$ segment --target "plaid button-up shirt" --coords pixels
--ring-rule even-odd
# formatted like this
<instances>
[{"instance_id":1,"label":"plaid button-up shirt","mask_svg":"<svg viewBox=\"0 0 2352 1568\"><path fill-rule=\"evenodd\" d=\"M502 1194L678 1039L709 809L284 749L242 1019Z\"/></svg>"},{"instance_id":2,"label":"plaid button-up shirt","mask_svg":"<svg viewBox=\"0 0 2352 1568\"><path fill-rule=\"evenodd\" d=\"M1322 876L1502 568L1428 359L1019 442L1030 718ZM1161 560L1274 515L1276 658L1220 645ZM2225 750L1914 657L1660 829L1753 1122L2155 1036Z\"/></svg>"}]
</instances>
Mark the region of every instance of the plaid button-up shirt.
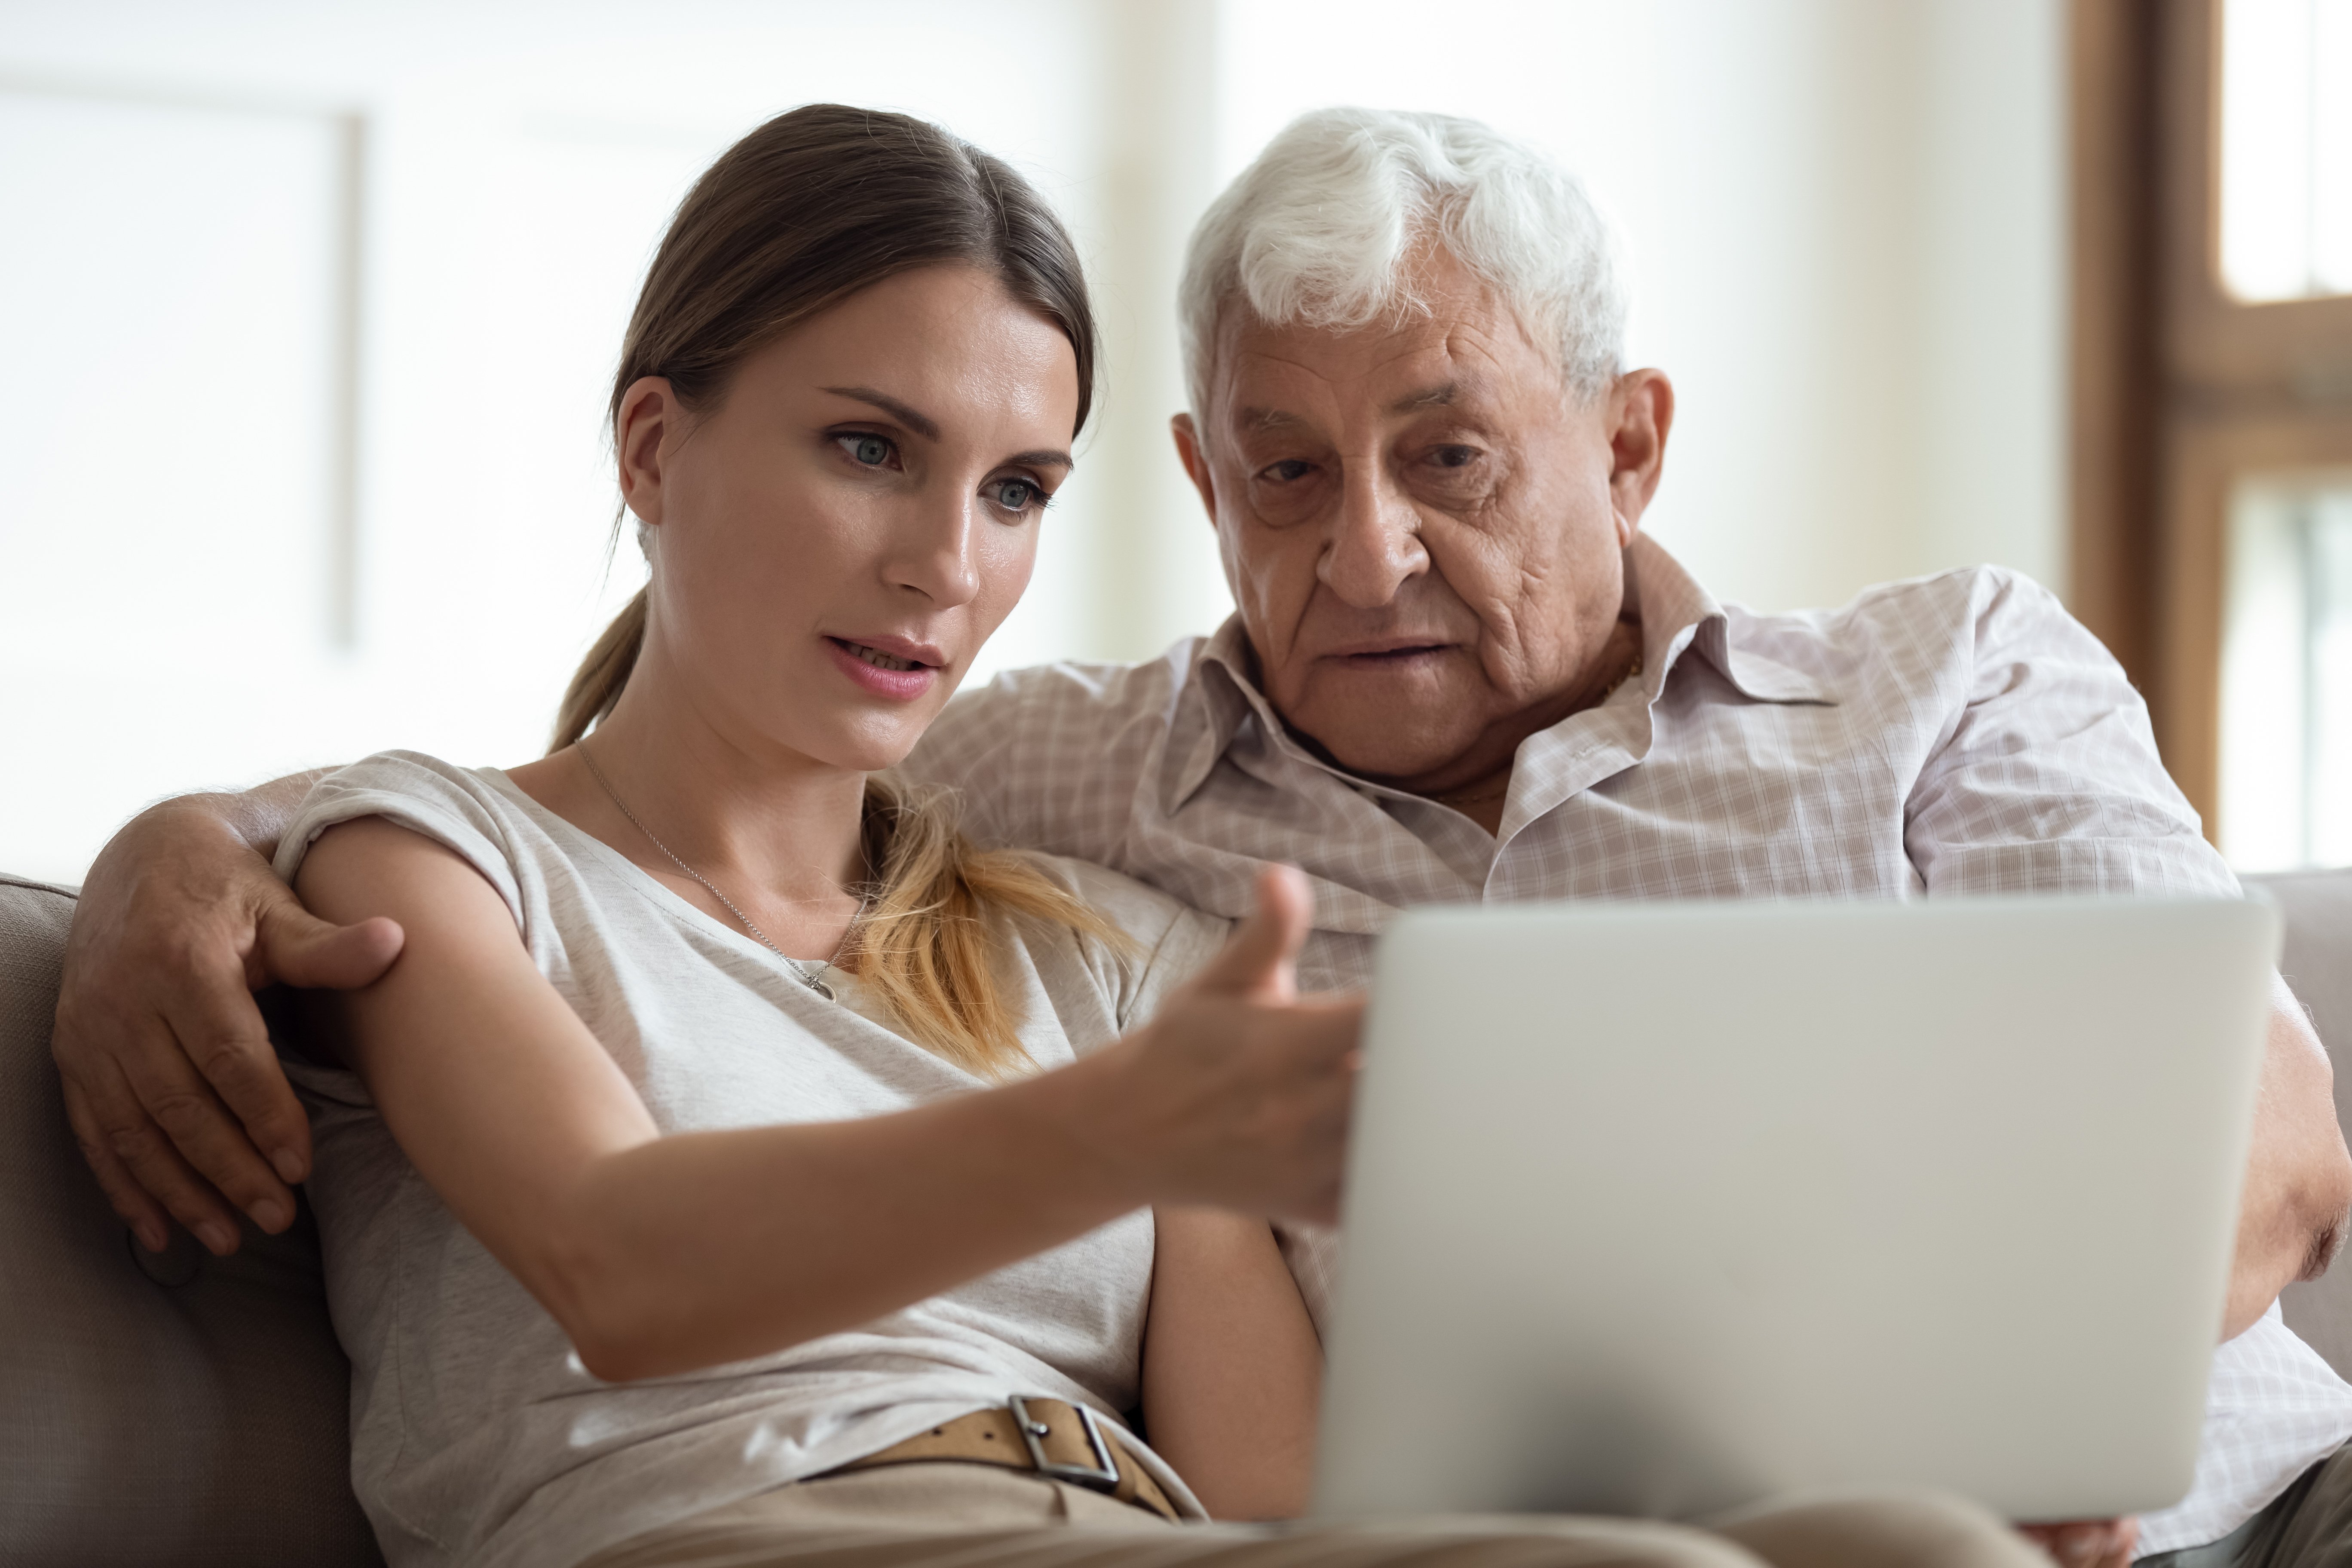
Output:
<instances>
[{"instance_id":1,"label":"plaid button-up shirt","mask_svg":"<svg viewBox=\"0 0 2352 1568\"><path fill-rule=\"evenodd\" d=\"M1374 937L1408 905L1566 899L1877 898L2044 892L2234 897L2238 885L2158 761L2144 705L2107 651L2036 584L1991 567L1879 587L1839 610L1766 616L1720 605L1662 548L1640 535L1626 552L1628 594L1641 618L1643 673L1603 701L1528 738L1519 746L1497 834L1445 805L1359 779L1319 759L1290 733L1260 690L1238 620L1139 666L1057 664L1011 672L951 703L903 771L960 790L974 837L1099 861L1228 919L1245 913L1264 862L1298 864L1314 884L1317 926L1299 965L1307 988L1354 987L1366 980ZM2273 1314L2218 1352L2197 1486L2184 1504L2143 1521L2143 1553L2216 1540L2267 1503L2313 1461L2352 1436L2352 1391ZM1285 1247L1318 1324L1328 1307L1336 1242L1329 1236L1289 1233Z\"/></svg>"}]
</instances>

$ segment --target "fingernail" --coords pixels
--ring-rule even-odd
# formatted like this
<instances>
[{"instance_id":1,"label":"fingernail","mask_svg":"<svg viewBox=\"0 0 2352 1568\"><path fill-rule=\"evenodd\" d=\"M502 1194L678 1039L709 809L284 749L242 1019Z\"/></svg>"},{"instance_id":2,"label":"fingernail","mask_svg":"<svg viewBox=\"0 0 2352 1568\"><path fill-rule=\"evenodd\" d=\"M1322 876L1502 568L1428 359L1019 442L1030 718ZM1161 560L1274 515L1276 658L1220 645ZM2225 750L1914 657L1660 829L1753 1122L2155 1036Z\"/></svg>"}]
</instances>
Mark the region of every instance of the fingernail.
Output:
<instances>
[{"instance_id":1,"label":"fingernail","mask_svg":"<svg viewBox=\"0 0 2352 1568\"><path fill-rule=\"evenodd\" d=\"M161 1227L150 1223L142 1223L133 1227L142 1246L152 1253L161 1253L166 1248L168 1239Z\"/></svg>"},{"instance_id":2,"label":"fingernail","mask_svg":"<svg viewBox=\"0 0 2352 1568\"><path fill-rule=\"evenodd\" d=\"M276 1233L291 1218L284 1204L274 1198L265 1198L253 1205L248 1211L256 1225L267 1232Z\"/></svg>"},{"instance_id":3,"label":"fingernail","mask_svg":"<svg viewBox=\"0 0 2352 1568\"><path fill-rule=\"evenodd\" d=\"M198 1237L215 1255L226 1256L235 1248L236 1237L234 1229L223 1223L215 1220L203 1222L197 1228Z\"/></svg>"},{"instance_id":4,"label":"fingernail","mask_svg":"<svg viewBox=\"0 0 2352 1568\"><path fill-rule=\"evenodd\" d=\"M289 1184L299 1184L303 1178L303 1171L300 1160L291 1149L281 1148L274 1151L271 1156L272 1163L280 1177Z\"/></svg>"}]
</instances>

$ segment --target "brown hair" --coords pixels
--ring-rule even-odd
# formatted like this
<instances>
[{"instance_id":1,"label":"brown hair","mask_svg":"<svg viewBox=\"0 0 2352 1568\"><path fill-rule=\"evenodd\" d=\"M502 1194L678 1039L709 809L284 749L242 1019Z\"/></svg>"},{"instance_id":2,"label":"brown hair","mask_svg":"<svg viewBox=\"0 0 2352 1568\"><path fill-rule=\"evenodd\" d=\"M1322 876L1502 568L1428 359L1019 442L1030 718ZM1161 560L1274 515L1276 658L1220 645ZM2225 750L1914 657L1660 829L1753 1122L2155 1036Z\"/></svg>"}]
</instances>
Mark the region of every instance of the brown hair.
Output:
<instances>
[{"instance_id":1,"label":"brown hair","mask_svg":"<svg viewBox=\"0 0 2352 1568\"><path fill-rule=\"evenodd\" d=\"M1066 334L1077 360L1079 428L1089 413L1097 351L1094 320L1075 245L1040 195L1007 164L917 118L823 103L795 110L762 124L723 154L688 193L654 258L627 330L607 415L616 425L625 390L642 376L663 376L689 412L714 407L749 354L863 288L912 268L949 263L982 267ZM997 981L990 912L1023 917L1117 942L1117 930L1024 855L979 851L958 832L948 800L877 774L866 786L866 846L875 884L845 963L877 989L916 1040L972 1071L994 1075L1025 1059L1016 1031L1020 1018ZM616 703L642 648L648 611L641 590L593 644L562 698L551 751L574 744Z\"/></svg>"}]
</instances>

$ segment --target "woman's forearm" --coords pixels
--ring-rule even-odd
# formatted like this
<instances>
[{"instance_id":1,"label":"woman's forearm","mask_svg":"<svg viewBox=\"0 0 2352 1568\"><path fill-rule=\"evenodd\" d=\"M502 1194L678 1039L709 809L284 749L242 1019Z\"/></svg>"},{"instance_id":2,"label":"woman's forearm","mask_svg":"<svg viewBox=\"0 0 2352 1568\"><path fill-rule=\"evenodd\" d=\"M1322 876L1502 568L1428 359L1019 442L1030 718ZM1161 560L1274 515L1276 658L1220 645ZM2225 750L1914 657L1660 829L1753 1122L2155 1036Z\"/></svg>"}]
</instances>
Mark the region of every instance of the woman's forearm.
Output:
<instances>
[{"instance_id":1,"label":"woman's forearm","mask_svg":"<svg viewBox=\"0 0 2352 1568\"><path fill-rule=\"evenodd\" d=\"M1306 1509L1311 1482L1322 1361L1319 1342L1299 1293L1265 1222L1224 1212L1162 1207L1157 1211L1158 1238L1143 1365L1143 1403L1152 1446L1180 1471L1215 1518L1261 1520L1295 1517Z\"/></svg>"},{"instance_id":2,"label":"woman's forearm","mask_svg":"<svg viewBox=\"0 0 2352 1568\"><path fill-rule=\"evenodd\" d=\"M1145 1201L1066 1128L1091 1114L1087 1102L1118 1068L1108 1056L1014 1085L877 1119L661 1137L593 1162L521 1273L567 1330L589 1370L615 1381L666 1374L756 1355L862 1322L1077 1237Z\"/></svg>"},{"instance_id":3,"label":"woman's forearm","mask_svg":"<svg viewBox=\"0 0 2352 1568\"><path fill-rule=\"evenodd\" d=\"M878 1118L665 1136L619 1065L536 967L503 900L480 874L446 847L377 818L332 827L309 851L298 887L329 920L389 916L408 932L400 959L373 985L331 999L337 1049L364 1080L400 1147L456 1216L562 1324L589 1368L612 1379L660 1375L767 1353L896 1309L1066 1240L1146 1203L1212 1204L1323 1217L1336 1192L1357 1029L1352 1006L1258 1002L1264 974L1304 933L1303 906L1282 926L1257 919L1144 1029L1059 1070Z\"/></svg>"}]
</instances>

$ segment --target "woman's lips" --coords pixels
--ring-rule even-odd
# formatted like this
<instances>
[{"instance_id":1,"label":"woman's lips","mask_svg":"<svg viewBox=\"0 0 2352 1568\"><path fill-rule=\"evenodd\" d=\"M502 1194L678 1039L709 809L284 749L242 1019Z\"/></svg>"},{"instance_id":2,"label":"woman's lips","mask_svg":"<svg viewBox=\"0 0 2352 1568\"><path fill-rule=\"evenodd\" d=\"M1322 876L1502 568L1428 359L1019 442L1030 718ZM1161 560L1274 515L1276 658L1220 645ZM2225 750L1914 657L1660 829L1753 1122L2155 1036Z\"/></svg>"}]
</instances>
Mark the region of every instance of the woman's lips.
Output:
<instances>
[{"instance_id":1,"label":"woman's lips","mask_svg":"<svg viewBox=\"0 0 2352 1568\"><path fill-rule=\"evenodd\" d=\"M852 640L826 637L825 641L835 663L852 680L878 696L908 701L928 693L940 671L934 666L915 662Z\"/></svg>"}]
</instances>

